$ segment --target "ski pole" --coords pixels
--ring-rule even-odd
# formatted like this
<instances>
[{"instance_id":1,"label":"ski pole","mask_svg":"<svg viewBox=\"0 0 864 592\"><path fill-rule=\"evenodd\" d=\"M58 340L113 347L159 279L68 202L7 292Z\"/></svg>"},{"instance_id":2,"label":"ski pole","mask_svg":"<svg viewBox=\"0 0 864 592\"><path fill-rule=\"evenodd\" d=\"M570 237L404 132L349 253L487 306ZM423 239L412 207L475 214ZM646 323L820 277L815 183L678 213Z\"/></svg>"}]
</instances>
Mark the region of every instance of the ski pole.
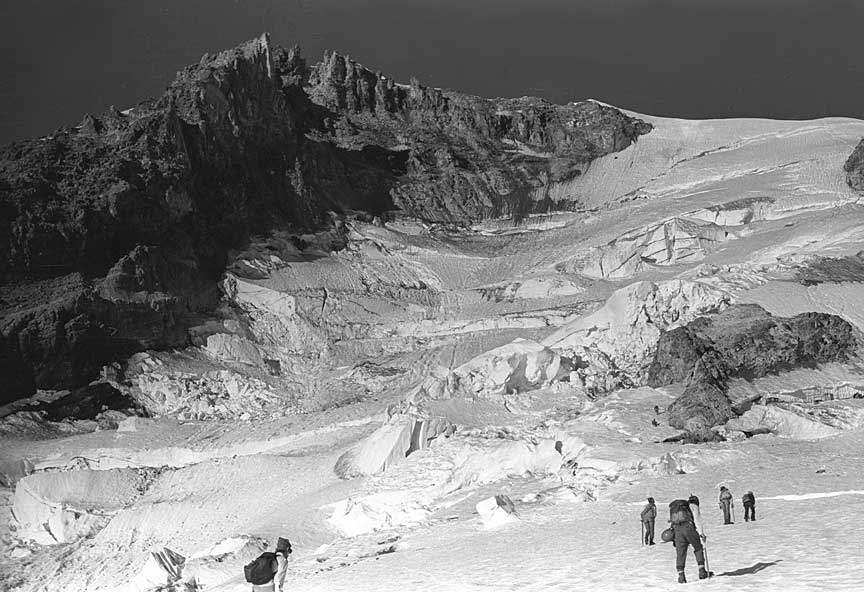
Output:
<instances>
[{"instance_id":1,"label":"ski pole","mask_svg":"<svg viewBox=\"0 0 864 592\"><path fill-rule=\"evenodd\" d=\"M732 520L733 524L736 520L735 521L735 516L734 503L731 503Z\"/></svg>"},{"instance_id":2,"label":"ski pole","mask_svg":"<svg viewBox=\"0 0 864 592\"><path fill-rule=\"evenodd\" d=\"M640 541L641 539L641 545L644 546L645 542L644 530L645 526L643 521L641 520L640 519L641 531L641 536Z\"/></svg>"}]
</instances>

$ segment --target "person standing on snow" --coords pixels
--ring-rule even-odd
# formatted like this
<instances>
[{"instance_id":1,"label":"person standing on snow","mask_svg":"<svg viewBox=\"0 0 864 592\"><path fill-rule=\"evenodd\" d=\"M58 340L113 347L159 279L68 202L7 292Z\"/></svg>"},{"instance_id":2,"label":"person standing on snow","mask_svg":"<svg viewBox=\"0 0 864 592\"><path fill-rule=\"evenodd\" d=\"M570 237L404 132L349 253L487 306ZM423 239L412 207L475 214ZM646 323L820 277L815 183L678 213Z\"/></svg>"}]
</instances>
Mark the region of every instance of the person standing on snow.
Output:
<instances>
[{"instance_id":1,"label":"person standing on snow","mask_svg":"<svg viewBox=\"0 0 864 592\"><path fill-rule=\"evenodd\" d=\"M657 513L654 497L648 497L647 502L640 515L644 528L643 537L643 543L646 545L654 545L654 533L655 521Z\"/></svg>"},{"instance_id":2,"label":"person standing on snow","mask_svg":"<svg viewBox=\"0 0 864 592\"><path fill-rule=\"evenodd\" d=\"M726 486L721 486L720 490L719 501L720 508L722 509L724 521L724 525L728 525L733 523L731 517L731 510L733 503L731 493Z\"/></svg>"},{"instance_id":3,"label":"person standing on snow","mask_svg":"<svg viewBox=\"0 0 864 592\"><path fill-rule=\"evenodd\" d=\"M748 491L742 498L742 501L745 513L745 521L753 520L754 521L756 520L755 515L755 497L752 491Z\"/></svg>"},{"instance_id":4,"label":"person standing on snow","mask_svg":"<svg viewBox=\"0 0 864 592\"><path fill-rule=\"evenodd\" d=\"M703 543L707 538L705 534L699 506L699 498L692 494L687 500L675 500L669 504L670 512L670 521L673 531L673 543L676 549L676 566L679 583L686 583L685 569L687 550L692 544L699 570L699 579L709 578L709 573L706 568Z\"/></svg>"}]
</instances>

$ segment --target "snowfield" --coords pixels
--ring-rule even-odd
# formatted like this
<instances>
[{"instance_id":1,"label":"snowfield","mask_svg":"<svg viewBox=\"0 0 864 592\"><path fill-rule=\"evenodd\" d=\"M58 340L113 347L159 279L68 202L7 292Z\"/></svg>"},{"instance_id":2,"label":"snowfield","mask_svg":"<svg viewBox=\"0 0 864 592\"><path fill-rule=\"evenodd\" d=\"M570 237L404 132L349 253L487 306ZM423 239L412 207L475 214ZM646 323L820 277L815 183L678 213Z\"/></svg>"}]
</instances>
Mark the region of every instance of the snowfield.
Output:
<instances>
[{"instance_id":1,"label":"snowfield","mask_svg":"<svg viewBox=\"0 0 864 592\"><path fill-rule=\"evenodd\" d=\"M864 541L864 367L859 352L850 360L729 383L732 400L756 402L741 416L717 428L726 441L695 445L679 442L664 413L683 387L648 388L644 381L661 333L738 303L755 303L782 317L815 310L839 315L864 333L864 283L851 276L801 280L820 259L853 257L864 248L864 205L845 183L841 164L864 133L864 121L837 118L812 121L727 120L689 121L641 116L656 127L629 148L598 160L580 177L554 188L558 194L583 201L586 211L531 218L519 227L497 220L459 231L402 219L381 226L352 221L346 248L327 252L310 235L306 252L276 234L236 255L224 278L225 318L202 325L187 351L137 353L124 367L105 368L105 377L148 409L152 418L116 416L48 424L39 413L15 404L0 412L0 590L38 592L246 591L242 566L283 535L294 544L286 591L677 590L673 547L659 542L671 499L701 497L712 579L691 585L718 591L864 590ZM641 546L639 512L648 495L658 500L657 546ZM716 499L723 484L735 495L736 524L724 526ZM756 494L756 522L743 522L741 496L750 489ZM689 553L687 579L697 583L695 558Z\"/></svg>"}]
</instances>

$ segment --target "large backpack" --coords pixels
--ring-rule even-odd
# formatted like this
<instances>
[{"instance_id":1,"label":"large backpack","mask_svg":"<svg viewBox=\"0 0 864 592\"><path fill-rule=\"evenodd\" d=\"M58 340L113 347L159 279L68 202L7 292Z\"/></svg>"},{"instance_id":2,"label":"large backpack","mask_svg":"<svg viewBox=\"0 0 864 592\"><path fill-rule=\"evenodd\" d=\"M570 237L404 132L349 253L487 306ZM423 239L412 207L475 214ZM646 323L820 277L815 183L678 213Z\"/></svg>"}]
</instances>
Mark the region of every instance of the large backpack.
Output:
<instances>
[{"instance_id":1,"label":"large backpack","mask_svg":"<svg viewBox=\"0 0 864 592\"><path fill-rule=\"evenodd\" d=\"M674 525L679 525L691 522L693 522L693 515L691 511L687 500L675 500L669 503L670 517L670 522Z\"/></svg>"},{"instance_id":2,"label":"large backpack","mask_svg":"<svg viewBox=\"0 0 864 592\"><path fill-rule=\"evenodd\" d=\"M275 572L274 567L276 556L274 552L264 552L257 558L244 566L244 572L246 581L254 585L261 585L266 584L273 580Z\"/></svg>"}]
</instances>

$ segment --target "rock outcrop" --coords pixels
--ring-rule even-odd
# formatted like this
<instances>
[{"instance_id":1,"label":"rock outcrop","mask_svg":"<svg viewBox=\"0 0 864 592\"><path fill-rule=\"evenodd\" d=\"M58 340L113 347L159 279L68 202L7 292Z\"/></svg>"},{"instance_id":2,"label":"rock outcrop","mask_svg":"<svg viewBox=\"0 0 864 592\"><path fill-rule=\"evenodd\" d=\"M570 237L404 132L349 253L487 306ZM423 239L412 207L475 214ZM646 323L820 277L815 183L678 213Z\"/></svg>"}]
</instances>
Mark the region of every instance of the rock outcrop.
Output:
<instances>
[{"instance_id":1,"label":"rock outcrop","mask_svg":"<svg viewBox=\"0 0 864 592\"><path fill-rule=\"evenodd\" d=\"M716 360L717 356L710 356L711 361L700 358L688 379L684 393L675 400L668 408L668 421L671 426L686 430L694 435L694 441L711 441L713 437L709 430L710 427L723 424L737 415L733 408L728 396L724 376L718 376L718 368L724 365Z\"/></svg>"},{"instance_id":2,"label":"rock outcrop","mask_svg":"<svg viewBox=\"0 0 864 592\"><path fill-rule=\"evenodd\" d=\"M595 312L565 325L543 341L543 345L571 359L580 379L589 391L599 393L644 382L647 370L650 365L662 331L690 322L700 316L722 310L728 303L728 295L706 284L681 280L672 280L663 282L636 282L618 290L609 297L604 306Z\"/></svg>"},{"instance_id":3,"label":"rock outcrop","mask_svg":"<svg viewBox=\"0 0 864 592\"><path fill-rule=\"evenodd\" d=\"M844 170L847 175L847 181L850 187L859 191L864 191L864 139L862 139L848 158L844 165Z\"/></svg>"},{"instance_id":4,"label":"rock outcrop","mask_svg":"<svg viewBox=\"0 0 864 592\"><path fill-rule=\"evenodd\" d=\"M271 46L266 35L182 70L163 95L121 112L114 109L43 138L12 144L0 150L0 366L4 380L3 401L19 398L38 388L65 388L87 383L105 363L141 350L186 345L190 328L215 309L228 250L243 245L251 236L277 229L310 229L328 222L328 212L361 211L375 216L394 209L432 221L464 223L495 216L521 217L531 212L578 207L576 198L549 199L549 188L581 174L593 159L627 147L651 126L612 108L592 101L557 106L538 99L489 100L414 84L403 86L338 54L328 54L318 65L308 66L297 51Z\"/></svg>"},{"instance_id":5,"label":"rock outcrop","mask_svg":"<svg viewBox=\"0 0 864 592\"><path fill-rule=\"evenodd\" d=\"M97 383L73 390L66 395L47 403L42 403L26 407L27 411L40 413L46 421L56 422L80 419L96 419L106 411L111 410L121 411L129 415L134 415L138 408L137 403L107 383Z\"/></svg>"},{"instance_id":6,"label":"rock outcrop","mask_svg":"<svg viewBox=\"0 0 864 592\"><path fill-rule=\"evenodd\" d=\"M847 282L864 283L864 249L855 254L842 257L816 257L808 261L796 270L795 275L796 280L807 287L827 283L836 283Z\"/></svg>"},{"instance_id":7,"label":"rock outcrop","mask_svg":"<svg viewBox=\"0 0 864 592\"><path fill-rule=\"evenodd\" d=\"M723 423L743 410L734 410L726 394L726 381L733 376L750 380L771 374L803 367L813 367L818 364L845 361L857 345L856 331L848 322L837 316L823 313L805 313L789 318L775 317L757 305L735 305L714 316L700 318L687 324L665 332L660 337L654 359L648 371L648 385L659 386L685 381L685 391L669 408L669 423L675 427L694 430L708 428Z\"/></svg>"}]
</instances>

